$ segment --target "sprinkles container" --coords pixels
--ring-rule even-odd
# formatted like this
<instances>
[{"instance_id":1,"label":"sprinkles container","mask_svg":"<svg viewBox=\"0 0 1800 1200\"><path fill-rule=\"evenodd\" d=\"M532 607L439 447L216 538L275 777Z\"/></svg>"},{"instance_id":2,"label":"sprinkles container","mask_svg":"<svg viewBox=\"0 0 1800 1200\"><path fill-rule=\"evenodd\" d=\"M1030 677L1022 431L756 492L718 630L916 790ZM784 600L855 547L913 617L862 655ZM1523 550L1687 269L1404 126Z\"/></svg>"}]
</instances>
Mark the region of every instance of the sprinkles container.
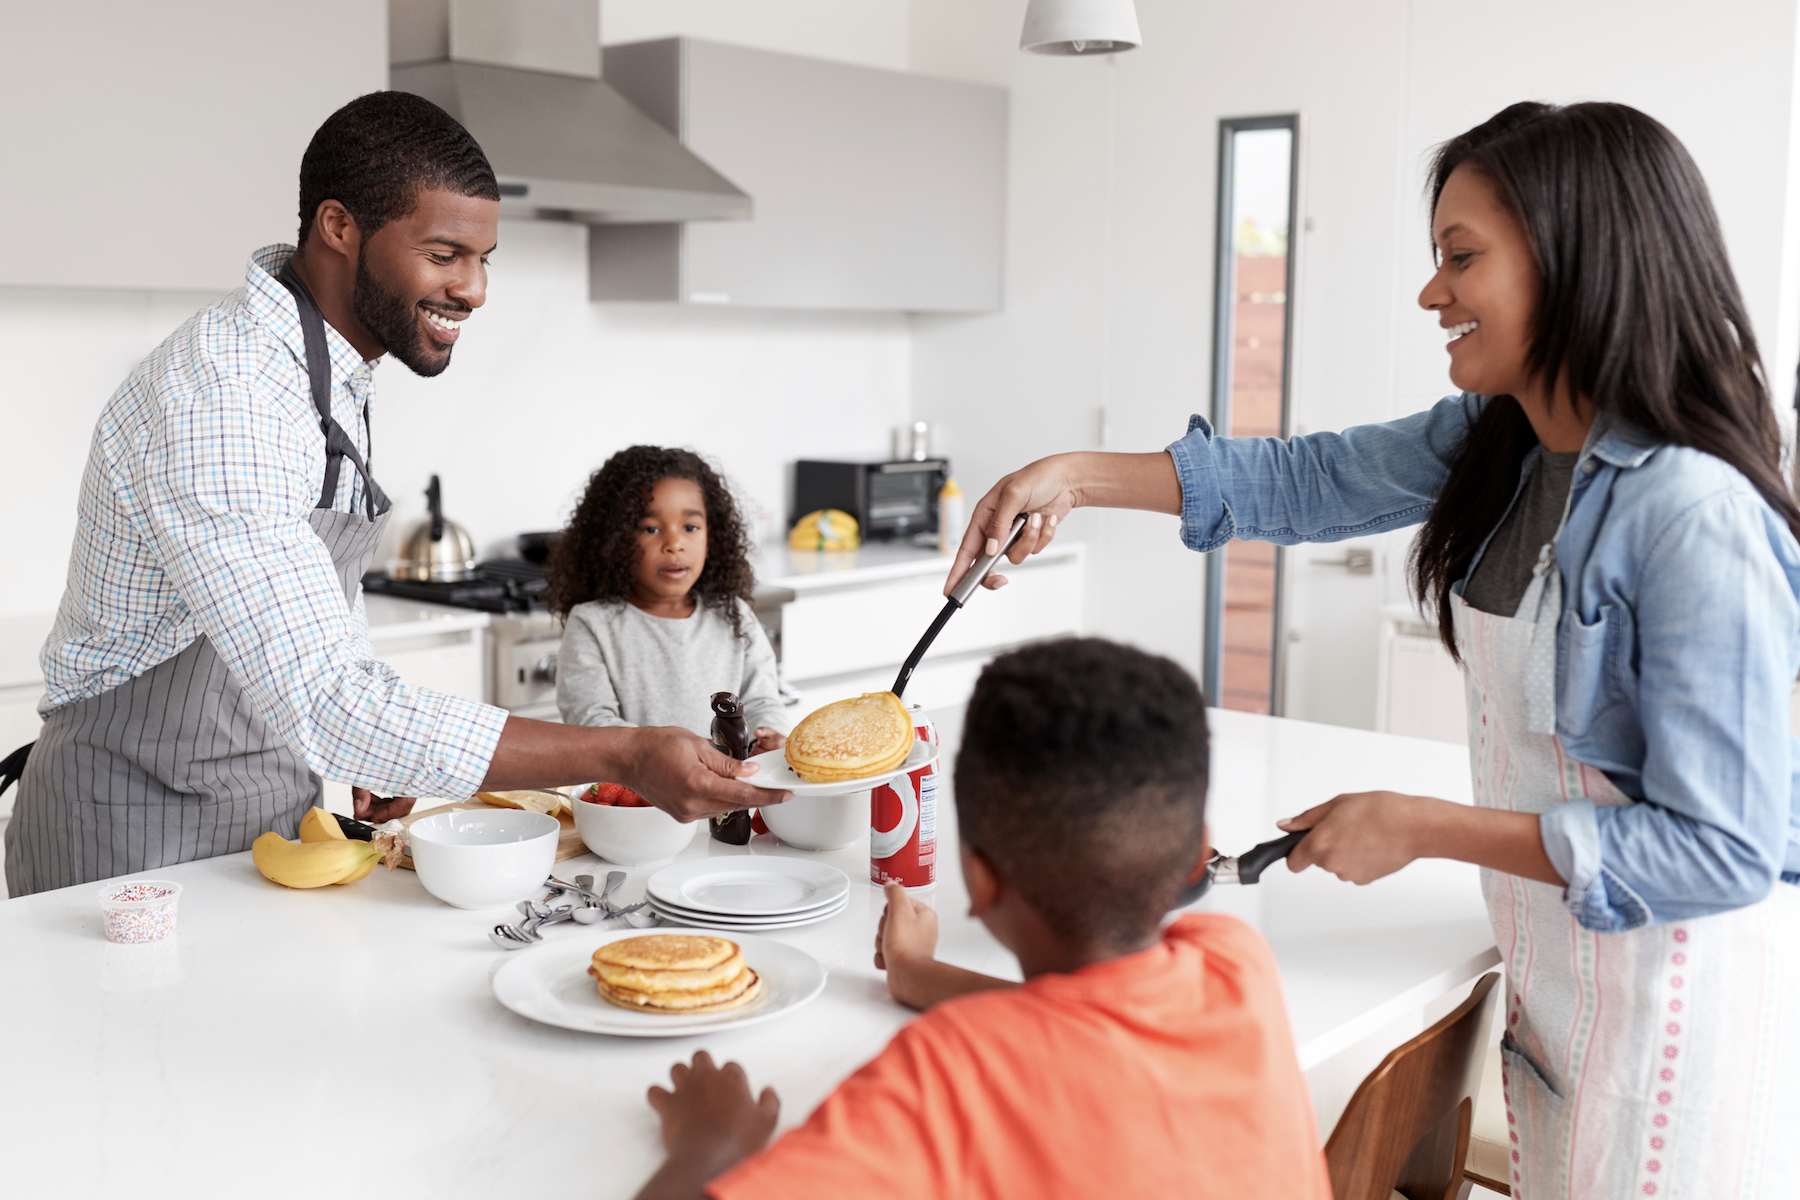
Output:
<instances>
[{"instance_id":1,"label":"sprinkles container","mask_svg":"<svg viewBox=\"0 0 1800 1200\"><path fill-rule=\"evenodd\" d=\"M160 941L174 932L181 884L163 880L135 880L110 883L103 887L98 896L104 916L104 934L109 942L133 944Z\"/></svg>"}]
</instances>

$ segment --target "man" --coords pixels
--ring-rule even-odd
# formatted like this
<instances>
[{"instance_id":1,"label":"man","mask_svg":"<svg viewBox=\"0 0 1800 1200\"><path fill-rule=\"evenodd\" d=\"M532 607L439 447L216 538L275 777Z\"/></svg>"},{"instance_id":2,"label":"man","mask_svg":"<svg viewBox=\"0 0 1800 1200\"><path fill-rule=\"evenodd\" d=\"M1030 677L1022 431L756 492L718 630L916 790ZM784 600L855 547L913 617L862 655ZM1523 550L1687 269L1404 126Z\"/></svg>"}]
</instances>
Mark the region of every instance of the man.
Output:
<instances>
[{"instance_id":1,"label":"man","mask_svg":"<svg viewBox=\"0 0 1800 1200\"><path fill-rule=\"evenodd\" d=\"M130 375L100 416L84 477L66 590L42 659L48 685L42 734L26 760L4 850L7 883L14 896L241 850L269 828L290 836L328 777L355 784L357 815L378 821L410 811L413 795L464 797L478 790L618 780L683 820L787 798L735 780L750 771L683 729L574 728L516 718L497 708L407 685L369 650L360 587L390 505L370 470L369 414L376 361L388 353L422 376L446 369L462 324L485 300L487 256L496 245L499 189L483 151L449 114L413 94L380 91L348 103L319 128L301 161L299 247L268 246L252 255L243 288L188 320Z\"/></svg>"}]
</instances>

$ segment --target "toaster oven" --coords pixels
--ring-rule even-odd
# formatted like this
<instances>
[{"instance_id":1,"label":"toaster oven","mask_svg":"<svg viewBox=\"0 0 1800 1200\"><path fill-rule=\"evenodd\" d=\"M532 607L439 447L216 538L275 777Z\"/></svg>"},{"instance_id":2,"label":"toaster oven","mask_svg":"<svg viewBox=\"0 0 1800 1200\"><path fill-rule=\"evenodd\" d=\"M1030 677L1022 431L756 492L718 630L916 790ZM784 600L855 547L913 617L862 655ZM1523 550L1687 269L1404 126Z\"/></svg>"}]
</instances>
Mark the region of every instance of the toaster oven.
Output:
<instances>
[{"instance_id":1,"label":"toaster oven","mask_svg":"<svg viewBox=\"0 0 1800 1200\"><path fill-rule=\"evenodd\" d=\"M939 532L939 492L950 475L948 459L935 458L864 463L802 460L795 463L794 506L789 518L789 528L802 516L821 509L838 509L856 518L863 540L886 541Z\"/></svg>"}]
</instances>

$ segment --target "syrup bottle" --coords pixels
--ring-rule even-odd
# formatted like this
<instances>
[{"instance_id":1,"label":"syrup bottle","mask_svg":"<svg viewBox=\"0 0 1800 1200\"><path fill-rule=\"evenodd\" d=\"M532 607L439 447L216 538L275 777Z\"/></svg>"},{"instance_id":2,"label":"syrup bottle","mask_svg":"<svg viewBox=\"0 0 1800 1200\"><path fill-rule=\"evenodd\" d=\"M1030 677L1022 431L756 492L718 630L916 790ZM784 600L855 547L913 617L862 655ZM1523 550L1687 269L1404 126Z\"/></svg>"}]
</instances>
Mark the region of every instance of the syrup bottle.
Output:
<instances>
[{"instance_id":1,"label":"syrup bottle","mask_svg":"<svg viewBox=\"0 0 1800 1200\"><path fill-rule=\"evenodd\" d=\"M741 702L735 693L722 691L712 694L711 705L714 715L711 727L711 738L716 748L735 760L742 761L751 757L752 744ZM749 810L744 809L710 817L712 838L731 845L746 845L752 836L752 818Z\"/></svg>"}]
</instances>

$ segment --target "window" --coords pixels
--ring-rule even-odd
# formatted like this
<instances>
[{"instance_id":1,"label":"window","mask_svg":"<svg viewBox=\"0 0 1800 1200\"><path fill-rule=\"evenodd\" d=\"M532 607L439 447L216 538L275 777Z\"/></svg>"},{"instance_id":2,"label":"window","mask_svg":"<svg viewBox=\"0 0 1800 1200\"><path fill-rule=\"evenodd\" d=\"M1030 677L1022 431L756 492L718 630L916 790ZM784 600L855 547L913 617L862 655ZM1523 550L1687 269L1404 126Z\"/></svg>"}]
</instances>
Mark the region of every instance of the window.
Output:
<instances>
[{"instance_id":1,"label":"window","mask_svg":"<svg viewBox=\"0 0 1800 1200\"><path fill-rule=\"evenodd\" d=\"M1294 276L1289 243L1294 221L1298 117L1286 116L1224 119L1220 124L1218 215L1212 400L1212 423L1220 435L1231 437L1285 437L1291 340L1290 302ZM1213 704L1230 709L1274 715L1280 713L1279 664L1282 555L1277 546L1234 540L1209 556L1204 635L1207 695Z\"/></svg>"}]
</instances>

